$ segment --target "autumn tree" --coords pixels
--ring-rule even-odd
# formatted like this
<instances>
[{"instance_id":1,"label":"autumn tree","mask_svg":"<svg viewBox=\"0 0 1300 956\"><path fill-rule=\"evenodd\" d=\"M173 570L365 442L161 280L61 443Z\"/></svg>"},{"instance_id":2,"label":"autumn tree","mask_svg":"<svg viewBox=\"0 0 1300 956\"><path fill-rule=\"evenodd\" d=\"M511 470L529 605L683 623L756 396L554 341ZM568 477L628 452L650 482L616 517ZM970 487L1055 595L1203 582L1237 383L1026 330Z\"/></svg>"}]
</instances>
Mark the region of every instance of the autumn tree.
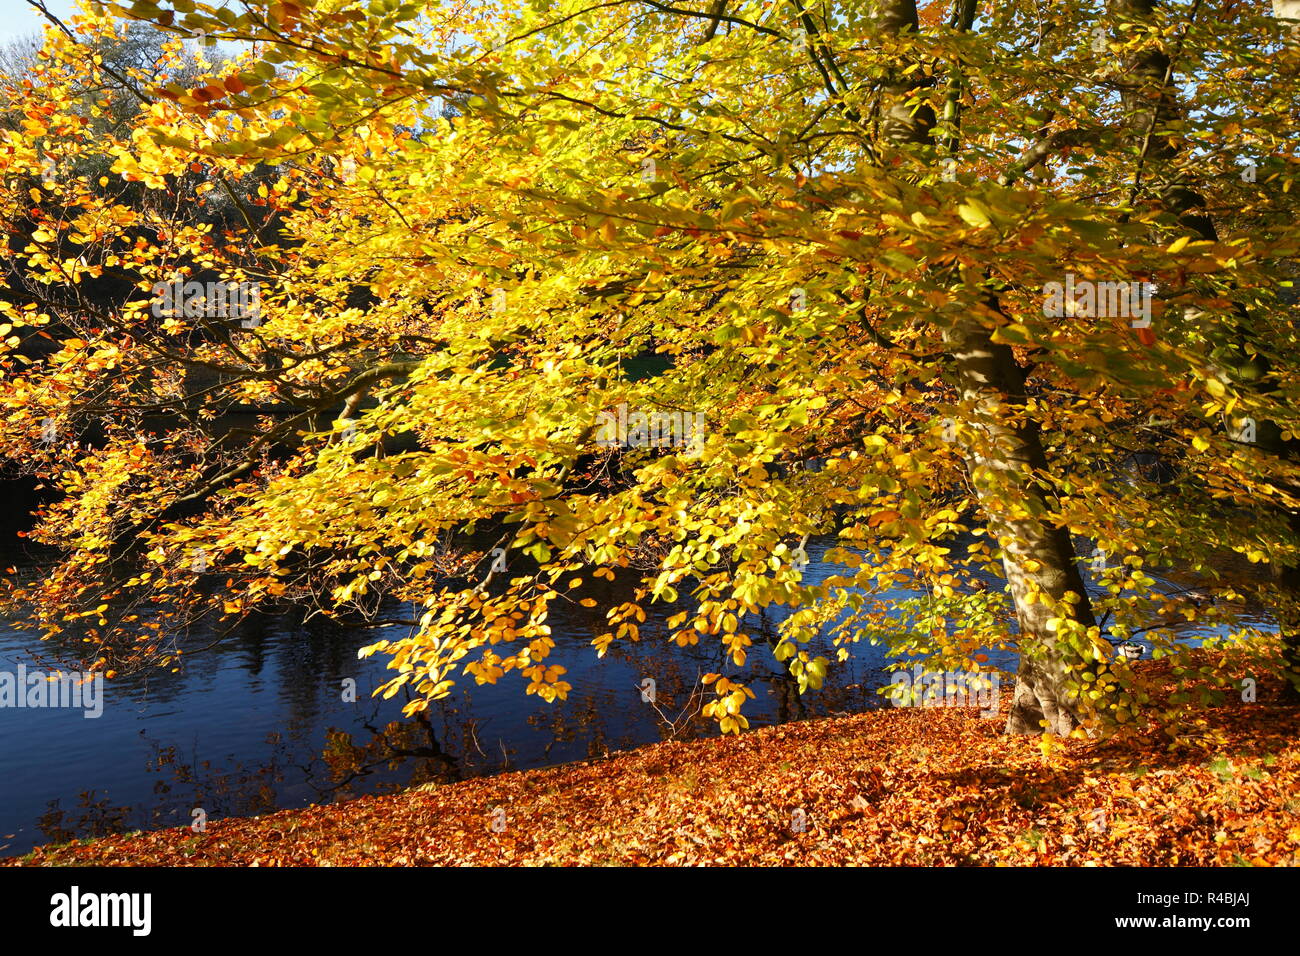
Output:
<instances>
[{"instance_id":1,"label":"autumn tree","mask_svg":"<svg viewBox=\"0 0 1300 956\"><path fill-rule=\"evenodd\" d=\"M421 710L461 679L523 678L526 691L552 699L568 691L546 620L556 601L592 604L591 579L627 581L630 598L609 608L595 652L638 637L650 606L665 605L673 642L719 641L730 659L708 710L726 730L741 730L755 611L788 606L773 653L803 688L818 688L832 662L807 650L813 635L881 642L936 669L985 670L990 647L1018 652L1012 732L1162 724L1174 732L1195 684L1237 688L1240 657L1189 657L1171 622L1232 625L1247 595L1266 601L1294 636L1300 487L1295 462L1297 337L1286 303L1296 250L1293 143L1299 50L1289 26L1260 4L915 4L909 0L588 4L368 2L122 2L104 6L184 38L200 31L246 50L237 61L189 83L150 83L128 136L79 146L112 156L114 173L181 201L276 170L256 191L276 227L157 229L85 190L14 255L27 277L56 287L111 268L136 290L105 323L69 336L39 303L6 306L11 348L44 331L59 349L38 361L6 359L4 453L60 489L35 532L66 555L58 568L11 594L49 635L83 615L97 667L175 655L175 627L154 608L233 617L286 598L377 620L395 600L416 608L409 637L376 642ZM258 326L153 312L157 284L198 265L261 289ZM1111 643L1140 632L1174 662L1186 686L1165 705ZM52 123L8 135L6 216L49 201L15 176ZM1171 565L1205 576L1212 600L1186 600L1158 589L1150 571ZM805 542L834 533L830 577L804 581ZM1277 640L1244 630L1238 636L1280 680L1289 665ZM52 32L46 41L65 70L87 69L74 36ZM74 436L93 419L102 441L42 440L49 419ZM1277 570L1275 576L1221 573L1225 555ZM104 255L103 263L50 255L63 242ZM33 87L27 113L48 117L50 90ZM903 583L929 596L900 604L889 595ZM657 355L655 375L630 369Z\"/></svg>"}]
</instances>

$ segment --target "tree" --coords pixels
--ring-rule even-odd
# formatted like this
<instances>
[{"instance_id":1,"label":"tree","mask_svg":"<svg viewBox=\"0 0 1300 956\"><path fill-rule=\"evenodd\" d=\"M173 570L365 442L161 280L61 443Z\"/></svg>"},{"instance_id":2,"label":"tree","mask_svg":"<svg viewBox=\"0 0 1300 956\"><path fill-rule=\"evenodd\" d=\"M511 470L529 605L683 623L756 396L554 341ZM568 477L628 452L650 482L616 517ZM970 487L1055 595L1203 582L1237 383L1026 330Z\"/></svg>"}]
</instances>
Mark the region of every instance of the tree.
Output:
<instances>
[{"instance_id":1,"label":"tree","mask_svg":"<svg viewBox=\"0 0 1300 956\"><path fill-rule=\"evenodd\" d=\"M410 637L377 642L421 710L461 676L492 682L513 670L546 699L568 691L546 620L556 600L593 604L592 579L630 580L632 598L609 608L596 650L637 638L649 604L671 604L672 641L718 638L731 660L708 709L726 731L743 729L749 613L789 605L774 652L803 687L818 687L831 663L803 647L822 628L842 644L869 638L942 669L987 670L986 648L1019 652L1012 732L1176 723L1196 681L1235 688L1239 657L1190 659L1165 624L1174 619L1231 624L1248 592L1294 616L1300 492L1295 463L1297 340L1284 300L1297 245L1293 191L1297 43L1258 3L1212 18L1200 3L1012 4L880 2L542 5L317 2L251 4L244 14L189 0L169 8L141 0L107 6L184 37L198 31L249 47L243 59L190 85L155 83L129 137L102 145L117 170L154 191L176 191L194 165L210 171L190 194L275 164L281 174L256 190L277 218L271 234L238 223L218 242L201 229L149 232L91 197L21 251L27 274L66 283L43 240L107 250L138 292L103 325L5 380L5 453L58 484L65 497L45 510L38 534L68 556L41 584L16 590L48 634L88 611L98 667L120 667L168 650L139 632L164 623L105 595L230 616L287 596L377 620L391 598L418 607ZM147 292L191 262L248 282L250 250L259 264L261 324L248 330L203 314L154 316ZM1141 631L1187 680L1168 708L1153 706L1150 681L1110 644ZM1160 593L1147 569L1169 563L1210 577L1210 603ZM817 584L802 580L803 543L831 531L843 542L824 557L843 571ZM41 441L40 423L96 420L106 434L94 447ZM35 306L5 310L19 340L52 319ZM1280 575L1224 577L1213 569L1233 552ZM1278 642L1244 631L1281 678ZM906 580L931 597L897 606L888 592ZM629 363L660 355L657 375L630 374ZM1247 440L1243 422L1266 423L1269 442ZM48 39L75 70L69 37ZM1080 562L1101 577L1090 597ZM116 573L131 555L149 568ZM232 429L233 411L259 414Z\"/></svg>"}]
</instances>

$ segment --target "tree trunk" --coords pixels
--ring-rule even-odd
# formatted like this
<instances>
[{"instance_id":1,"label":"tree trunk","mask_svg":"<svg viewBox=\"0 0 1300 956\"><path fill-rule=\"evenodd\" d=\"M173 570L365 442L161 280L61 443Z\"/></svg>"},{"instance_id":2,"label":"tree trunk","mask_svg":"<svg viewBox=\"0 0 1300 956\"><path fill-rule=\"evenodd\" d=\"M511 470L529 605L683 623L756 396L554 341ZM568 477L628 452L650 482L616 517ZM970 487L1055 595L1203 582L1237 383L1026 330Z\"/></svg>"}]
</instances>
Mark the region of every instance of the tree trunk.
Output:
<instances>
[{"instance_id":1,"label":"tree trunk","mask_svg":"<svg viewBox=\"0 0 1300 956\"><path fill-rule=\"evenodd\" d=\"M1020 421L1008 421L1008 404L1024 406L1024 376L1009 347L992 342L989 330L972 318L946 335L950 351L955 361L961 398L973 406L976 436L967 442L967 469L991 533L1002 546L1004 567L1016 610L1020 631L1020 660L1007 733L1028 734L1048 731L1066 736L1079 725L1079 715L1068 679L1078 654L1059 644L1056 633L1048 628L1049 619L1064 613L1066 594L1077 595L1073 617L1087 627L1095 623L1068 532L1049 520L1050 494L1035 476L1045 474L1046 464L1038 423L1019 411Z\"/></svg>"},{"instance_id":2,"label":"tree trunk","mask_svg":"<svg viewBox=\"0 0 1300 956\"><path fill-rule=\"evenodd\" d=\"M1079 715L1067 683L1072 655L1046 626L1067 593L1076 594L1075 617L1090 626L1095 623L1067 531L1045 520L1049 510L1047 493L1036 477L1047 471L1038 425L1023 412L1024 375L1009 347L991 342L989 330L972 317L944 336L958 371L960 392L976 409L974 424L981 436L967 447L967 468L990 531L1002 544L1003 562L1020 625L1020 664L1007 732L1036 734L1043 729L1067 735L1079 724ZM917 89L933 82L923 71L906 72L900 69L881 82L881 138L897 145L928 143L936 118L930 108L914 109L908 102ZM874 13L879 30L892 34L919 28L915 0L877 0ZM969 29L975 18L975 3L963 3L958 28ZM1020 423L1012 425L1005 418L1007 403L1021 405ZM996 311L996 298L987 303Z\"/></svg>"}]
</instances>

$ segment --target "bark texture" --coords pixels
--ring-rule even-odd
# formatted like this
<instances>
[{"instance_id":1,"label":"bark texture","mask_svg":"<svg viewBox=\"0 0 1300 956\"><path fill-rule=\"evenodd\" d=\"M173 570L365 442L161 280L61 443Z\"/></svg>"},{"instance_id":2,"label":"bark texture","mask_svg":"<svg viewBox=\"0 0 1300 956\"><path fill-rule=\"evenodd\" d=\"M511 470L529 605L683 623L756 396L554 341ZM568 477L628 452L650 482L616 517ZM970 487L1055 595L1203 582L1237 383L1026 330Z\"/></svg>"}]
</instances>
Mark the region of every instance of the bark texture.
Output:
<instances>
[{"instance_id":1,"label":"bark texture","mask_svg":"<svg viewBox=\"0 0 1300 956\"><path fill-rule=\"evenodd\" d=\"M1010 347L992 341L989 329L973 314L946 334L947 347L955 363L961 396L977 410L972 432L978 436L965 447L968 471L990 529L1003 545L1003 561L1020 628L1020 661L1007 732L1038 733L1045 729L1066 735L1079 725L1079 716L1068 679L1077 652L1059 644L1047 621L1062 613L1064 597L1072 592L1076 619L1091 627L1094 620L1067 530L1052 523L1047 490L1039 479L1048 471L1038 423L1023 412L1025 376ZM929 107L911 108L907 100L917 90L934 82L920 70L908 75L900 69L882 83L880 128L883 138L897 146L923 144L931 138L936 117ZM882 32L894 34L919 26L915 0L878 0L875 17ZM975 20L975 3L963 2L958 27L968 30ZM997 312L996 299L986 303Z\"/></svg>"},{"instance_id":2,"label":"bark texture","mask_svg":"<svg viewBox=\"0 0 1300 956\"><path fill-rule=\"evenodd\" d=\"M992 342L989 330L973 320L954 329L946 338L957 368L961 398L977 409L972 424L977 437L967 445L967 469L991 532L1002 545L1004 568L1020 625L1020 660L1007 732L1025 734L1049 731L1066 736L1079 725L1079 715L1070 686L1071 667L1079 653L1059 643L1048 622L1065 611L1067 595L1074 595L1074 619L1089 627L1095 623L1067 529L1052 522L1050 492L1039 479L1048 469L1037 422L1030 417L1009 415L1010 407L1024 406L1024 375L1008 346Z\"/></svg>"}]
</instances>

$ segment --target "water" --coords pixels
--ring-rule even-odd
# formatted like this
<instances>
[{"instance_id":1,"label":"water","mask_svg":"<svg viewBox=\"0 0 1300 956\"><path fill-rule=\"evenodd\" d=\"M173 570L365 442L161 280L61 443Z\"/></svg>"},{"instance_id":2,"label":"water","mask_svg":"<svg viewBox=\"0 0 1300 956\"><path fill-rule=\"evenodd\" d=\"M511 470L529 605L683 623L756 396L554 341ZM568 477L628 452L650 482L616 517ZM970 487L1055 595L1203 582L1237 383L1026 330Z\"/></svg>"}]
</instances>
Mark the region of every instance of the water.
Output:
<instances>
[{"instance_id":1,"label":"water","mask_svg":"<svg viewBox=\"0 0 1300 956\"><path fill-rule=\"evenodd\" d=\"M391 676L382 655L358 661L356 650L382 636L399 637L405 629L369 630L302 621L300 614L252 618L213 649L190 658L178 674L158 669L105 682L102 717L87 720L78 709L0 709L0 855L18 854L43 843L124 830L187 825L197 807L211 820L230 815L249 815L415 785L590 758L672 737L688 739L715 732L713 720L692 715L703 699L690 697L700 674L725 670L722 649L716 642L681 648L668 644L662 617L649 616L638 643L617 642L604 659L597 659L589 642L604 629L604 609L627 593L611 583L592 609L556 603L550 623L557 646L547 662L565 665L572 690L567 700L548 703L524 693L525 681L514 673L483 687L463 678L450 699L433 704L423 720L401 718L404 694L383 702L369 693ZM746 708L751 727L884 705L876 689L888 682L884 648L863 642L850 646L850 660L833 668L823 690L802 695L756 638L746 678L757 696ZM0 625L0 672L36 666L32 653L50 652L30 635ZM834 540L810 541L805 579L820 580L843 569L818 561ZM640 684L647 675L656 681L656 708L643 701ZM356 681L356 702L345 701L344 681ZM783 613L778 608L765 616L768 633ZM815 650L833 659L828 640ZM916 595L900 589L899 601Z\"/></svg>"}]
</instances>

